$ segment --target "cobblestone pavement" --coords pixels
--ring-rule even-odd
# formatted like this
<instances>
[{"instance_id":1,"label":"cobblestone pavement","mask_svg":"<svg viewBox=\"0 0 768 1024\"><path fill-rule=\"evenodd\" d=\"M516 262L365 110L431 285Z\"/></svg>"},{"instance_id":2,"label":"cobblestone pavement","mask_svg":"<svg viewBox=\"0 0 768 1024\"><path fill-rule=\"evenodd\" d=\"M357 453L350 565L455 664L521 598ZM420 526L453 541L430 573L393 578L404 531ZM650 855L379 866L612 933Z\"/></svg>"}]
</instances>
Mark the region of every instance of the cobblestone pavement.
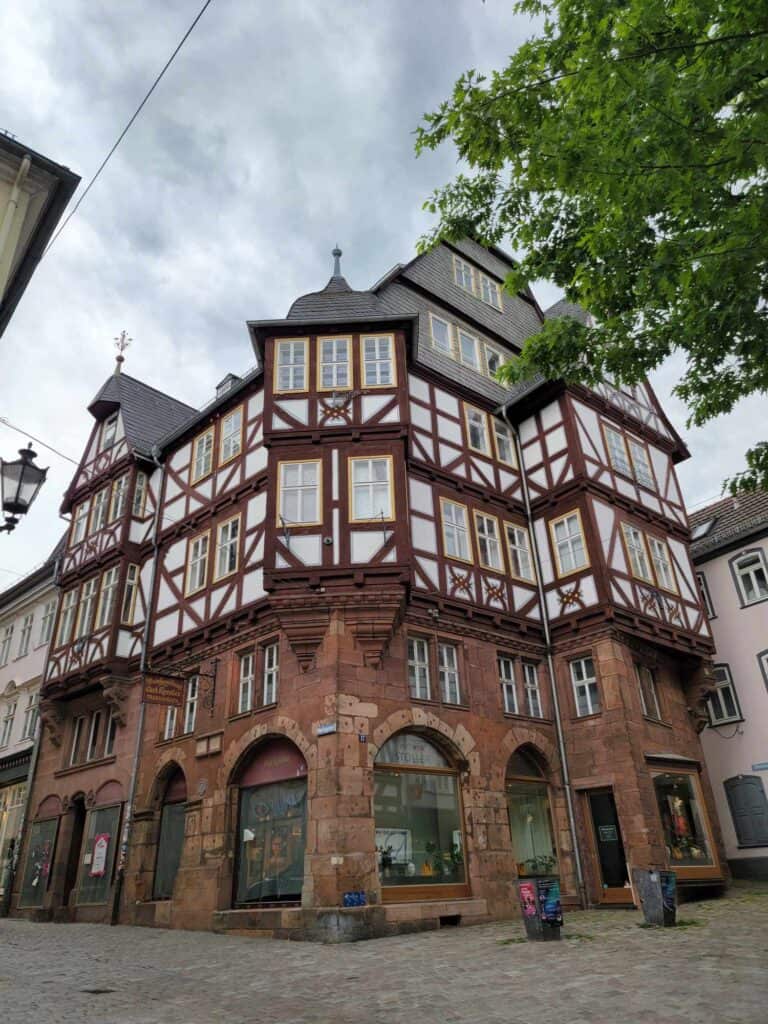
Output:
<instances>
[{"instance_id":1,"label":"cobblestone pavement","mask_svg":"<svg viewBox=\"0 0 768 1024\"><path fill-rule=\"evenodd\" d=\"M664 930L640 928L641 914L625 910L568 914L561 943L525 943L519 921L335 946L137 928L0 921L0 1023L5 1024L210 1024L214 1022L274 1024L460 1024L679 1024L768 1024L768 885L752 884L733 889L726 899L684 905L678 915L688 926Z\"/></svg>"}]
</instances>

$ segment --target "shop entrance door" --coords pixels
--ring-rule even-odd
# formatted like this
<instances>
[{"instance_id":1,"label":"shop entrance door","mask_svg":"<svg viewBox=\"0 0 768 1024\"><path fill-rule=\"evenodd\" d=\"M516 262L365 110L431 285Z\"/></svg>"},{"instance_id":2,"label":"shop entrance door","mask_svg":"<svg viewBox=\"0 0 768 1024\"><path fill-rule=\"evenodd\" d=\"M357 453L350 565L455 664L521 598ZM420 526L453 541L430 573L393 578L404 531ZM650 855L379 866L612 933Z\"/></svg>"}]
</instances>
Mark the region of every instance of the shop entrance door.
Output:
<instances>
[{"instance_id":1,"label":"shop entrance door","mask_svg":"<svg viewBox=\"0 0 768 1024\"><path fill-rule=\"evenodd\" d=\"M85 803L83 797L78 797L73 801L72 812L73 817L71 837L68 855L62 895L62 903L64 907L68 906L72 892L76 885L81 854L86 813Z\"/></svg>"},{"instance_id":2,"label":"shop entrance door","mask_svg":"<svg viewBox=\"0 0 768 1024\"><path fill-rule=\"evenodd\" d=\"M600 901L604 903L632 903L631 891L627 884L628 876L626 861L614 797L611 790L590 791L587 796L593 827L593 833L596 857L601 888Z\"/></svg>"}]
</instances>

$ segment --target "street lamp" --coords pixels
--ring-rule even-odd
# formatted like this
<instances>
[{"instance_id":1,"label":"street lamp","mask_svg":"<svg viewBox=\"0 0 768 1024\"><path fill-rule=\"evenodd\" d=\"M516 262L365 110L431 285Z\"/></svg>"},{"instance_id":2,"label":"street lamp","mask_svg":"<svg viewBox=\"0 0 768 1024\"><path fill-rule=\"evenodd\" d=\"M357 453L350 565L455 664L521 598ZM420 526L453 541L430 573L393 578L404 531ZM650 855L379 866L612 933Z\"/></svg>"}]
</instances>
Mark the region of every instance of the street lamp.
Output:
<instances>
[{"instance_id":1,"label":"street lamp","mask_svg":"<svg viewBox=\"0 0 768 1024\"><path fill-rule=\"evenodd\" d=\"M28 449L19 449L20 459L10 462L0 459L0 495L2 499L2 510L5 515L5 524L0 527L0 532L11 532L19 522L19 517L27 513L46 477L48 470L36 466L33 461L37 454L29 443Z\"/></svg>"}]
</instances>

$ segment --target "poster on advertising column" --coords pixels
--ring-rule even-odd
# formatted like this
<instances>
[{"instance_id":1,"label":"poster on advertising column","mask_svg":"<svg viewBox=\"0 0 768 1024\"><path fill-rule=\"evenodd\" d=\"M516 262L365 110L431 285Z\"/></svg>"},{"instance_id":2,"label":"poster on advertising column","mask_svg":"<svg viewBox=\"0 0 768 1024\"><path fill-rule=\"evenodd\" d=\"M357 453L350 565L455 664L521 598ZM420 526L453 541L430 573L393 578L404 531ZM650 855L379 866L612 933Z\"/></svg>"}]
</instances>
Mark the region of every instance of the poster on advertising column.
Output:
<instances>
[{"instance_id":1,"label":"poster on advertising column","mask_svg":"<svg viewBox=\"0 0 768 1024\"><path fill-rule=\"evenodd\" d=\"M91 864L89 873L91 877L103 877L106 871L108 847L111 837L109 833L101 833L94 836Z\"/></svg>"}]
</instances>

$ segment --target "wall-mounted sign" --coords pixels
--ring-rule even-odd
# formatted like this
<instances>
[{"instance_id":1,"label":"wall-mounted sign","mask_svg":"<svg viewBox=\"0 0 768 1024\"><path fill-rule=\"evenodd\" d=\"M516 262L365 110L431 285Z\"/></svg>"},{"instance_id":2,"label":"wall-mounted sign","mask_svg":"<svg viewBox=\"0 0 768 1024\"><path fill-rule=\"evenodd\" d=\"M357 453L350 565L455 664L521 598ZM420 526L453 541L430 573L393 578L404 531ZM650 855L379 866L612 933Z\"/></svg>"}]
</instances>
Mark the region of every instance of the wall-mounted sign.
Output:
<instances>
[{"instance_id":1,"label":"wall-mounted sign","mask_svg":"<svg viewBox=\"0 0 768 1024\"><path fill-rule=\"evenodd\" d=\"M323 736L335 733L337 732L337 724L333 722L331 723L325 723L317 725L316 732L317 736Z\"/></svg>"},{"instance_id":2,"label":"wall-mounted sign","mask_svg":"<svg viewBox=\"0 0 768 1024\"><path fill-rule=\"evenodd\" d=\"M599 839L602 842L614 842L618 841L618 835L616 825L602 825L598 827Z\"/></svg>"},{"instance_id":3,"label":"wall-mounted sign","mask_svg":"<svg viewBox=\"0 0 768 1024\"><path fill-rule=\"evenodd\" d=\"M186 685L186 680L173 676L154 674L145 674L143 684L142 699L143 703L177 707L181 708L184 704Z\"/></svg>"},{"instance_id":4,"label":"wall-mounted sign","mask_svg":"<svg viewBox=\"0 0 768 1024\"><path fill-rule=\"evenodd\" d=\"M759 762L761 763L752 764L751 769L753 771L768 771L768 762Z\"/></svg>"}]
</instances>

